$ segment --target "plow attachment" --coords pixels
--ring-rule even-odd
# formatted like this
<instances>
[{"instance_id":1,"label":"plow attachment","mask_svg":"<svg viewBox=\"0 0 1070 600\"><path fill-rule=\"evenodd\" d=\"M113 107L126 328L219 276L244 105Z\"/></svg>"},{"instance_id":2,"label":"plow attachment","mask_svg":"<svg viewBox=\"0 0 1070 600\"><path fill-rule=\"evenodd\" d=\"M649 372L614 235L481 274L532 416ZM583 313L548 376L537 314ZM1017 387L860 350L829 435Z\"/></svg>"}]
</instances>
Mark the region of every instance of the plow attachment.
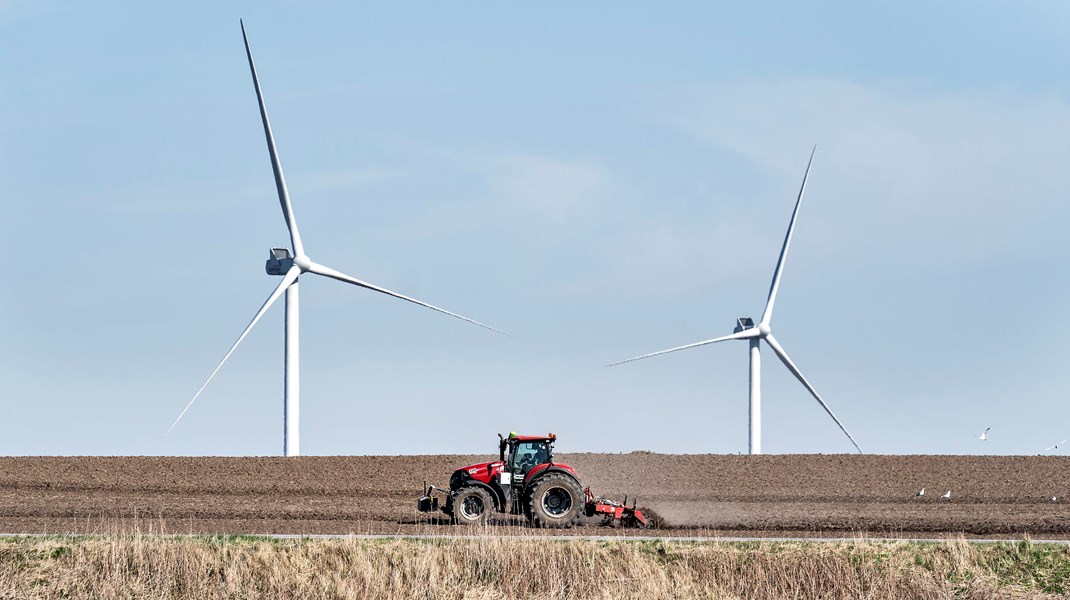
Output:
<instances>
[{"instance_id":1,"label":"plow attachment","mask_svg":"<svg viewBox=\"0 0 1070 600\"><path fill-rule=\"evenodd\" d=\"M649 528L654 525L653 520L640 509L636 508L636 502L634 498L631 507L627 506L627 496L621 504L605 498L596 498L588 486L584 491L585 497L585 516L592 517L599 515L603 516L602 525L610 525L618 522L625 527Z\"/></svg>"}]
</instances>

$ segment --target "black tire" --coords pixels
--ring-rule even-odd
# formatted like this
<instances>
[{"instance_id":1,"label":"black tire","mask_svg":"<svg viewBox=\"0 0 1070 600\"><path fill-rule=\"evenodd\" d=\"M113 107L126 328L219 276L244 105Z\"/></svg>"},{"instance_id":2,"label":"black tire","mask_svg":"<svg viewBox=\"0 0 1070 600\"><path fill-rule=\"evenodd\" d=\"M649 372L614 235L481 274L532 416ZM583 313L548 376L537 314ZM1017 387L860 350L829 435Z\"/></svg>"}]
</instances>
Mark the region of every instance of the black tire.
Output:
<instances>
[{"instance_id":1,"label":"black tire","mask_svg":"<svg viewBox=\"0 0 1070 600\"><path fill-rule=\"evenodd\" d=\"M571 528L577 523L584 508L584 497L578 481L565 473L555 472L539 478L528 490L525 496L525 511L534 526L546 528Z\"/></svg>"},{"instance_id":2,"label":"black tire","mask_svg":"<svg viewBox=\"0 0 1070 600\"><path fill-rule=\"evenodd\" d=\"M467 486L459 489L452 493L451 501L452 511L451 515L454 523L466 525L484 525L488 522L490 513L494 510L495 504L489 493L481 487L475 486Z\"/></svg>"}]
</instances>

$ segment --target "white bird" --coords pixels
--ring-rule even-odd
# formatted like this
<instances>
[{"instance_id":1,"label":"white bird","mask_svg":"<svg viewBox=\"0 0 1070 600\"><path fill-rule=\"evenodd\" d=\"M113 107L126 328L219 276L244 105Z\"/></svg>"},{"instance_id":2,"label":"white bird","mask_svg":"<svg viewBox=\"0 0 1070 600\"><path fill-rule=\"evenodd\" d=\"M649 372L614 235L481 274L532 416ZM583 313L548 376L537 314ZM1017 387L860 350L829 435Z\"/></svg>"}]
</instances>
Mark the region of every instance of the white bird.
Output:
<instances>
[{"instance_id":1,"label":"white bird","mask_svg":"<svg viewBox=\"0 0 1070 600\"><path fill-rule=\"evenodd\" d=\"M987 434L991 428L992 427L988 427L976 438L980 440L981 441L986 441L987 439Z\"/></svg>"},{"instance_id":2,"label":"white bird","mask_svg":"<svg viewBox=\"0 0 1070 600\"><path fill-rule=\"evenodd\" d=\"M915 497L920 497L924 496L925 490L924 486L923 488L916 492Z\"/></svg>"},{"instance_id":3,"label":"white bird","mask_svg":"<svg viewBox=\"0 0 1070 600\"><path fill-rule=\"evenodd\" d=\"M941 497L943 499L950 499L951 495L951 491L949 489L948 491L944 493Z\"/></svg>"},{"instance_id":4,"label":"white bird","mask_svg":"<svg viewBox=\"0 0 1070 600\"><path fill-rule=\"evenodd\" d=\"M1058 449L1061 445L1066 443L1066 439L1049 447L1044 449L1044 451L1049 451L1053 450Z\"/></svg>"},{"instance_id":5,"label":"white bird","mask_svg":"<svg viewBox=\"0 0 1070 600\"><path fill-rule=\"evenodd\" d=\"M1057 501L1057 496L1052 496L1051 501L1052 503L1056 503Z\"/></svg>"}]
</instances>

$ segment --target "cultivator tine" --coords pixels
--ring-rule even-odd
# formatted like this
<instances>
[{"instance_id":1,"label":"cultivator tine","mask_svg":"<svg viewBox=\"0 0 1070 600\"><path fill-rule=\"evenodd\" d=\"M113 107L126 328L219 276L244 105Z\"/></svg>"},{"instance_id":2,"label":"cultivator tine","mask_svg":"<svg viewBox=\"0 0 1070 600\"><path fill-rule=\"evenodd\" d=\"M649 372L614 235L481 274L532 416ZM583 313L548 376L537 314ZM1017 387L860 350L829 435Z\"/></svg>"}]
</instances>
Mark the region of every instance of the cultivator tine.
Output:
<instances>
[{"instance_id":1,"label":"cultivator tine","mask_svg":"<svg viewBox=\"0 0 1070 600\"><path fill-rule=\"evenodd\" d=\"M650 523L646 516L639 510L633 508L633 515L636 520L642 527L646 528L650 528Z\"/></svg>"},{"instance_id":2,"label":"cultivator tine","mask_svg":"<svg viewBox=\"0 0 1070 600\"><path fill-rule=\"evenodd\" d=\"M585 513L590 517L597 515L602 515L601 526L611 526L618 522L625 527L633 527L646 528L651 527L653 521L637 507L637 499L633 496L631 506L627 505L628 497L625 495L621 503L602 497L596 499L587 487L585 491L586 500Z\"/></svg>"}]
</instances>

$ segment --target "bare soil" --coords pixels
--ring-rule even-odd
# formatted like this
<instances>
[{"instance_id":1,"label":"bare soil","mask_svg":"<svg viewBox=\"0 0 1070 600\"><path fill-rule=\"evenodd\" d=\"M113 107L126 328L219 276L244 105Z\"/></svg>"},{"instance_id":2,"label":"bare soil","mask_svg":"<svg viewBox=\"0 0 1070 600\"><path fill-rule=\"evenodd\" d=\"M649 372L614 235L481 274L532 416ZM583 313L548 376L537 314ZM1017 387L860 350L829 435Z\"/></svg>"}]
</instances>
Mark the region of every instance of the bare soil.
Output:
<instances>
[{"instance_id":1,"label":"bare soil","mask_svg":"<svg viewBox=\"0 0 1070 600\"><path fill-rule=\"evenodd\" d=\"M667 521L666 535L735 535L928 536L952 535L1070 539L1070 457L1029 456L723 455L630 454L559 454L557 460L574 466L596 494L618 500L637 497L639 506L652 508ZM272 458L157 457L0 457L0 533L94 533L119 529L177 533L258 533L337 534L351 533L452 534L466 531L443 518L416 513L415 501L425 481L445 486L453 469L493 458L488 456L435 455ZM519 534L532 533L521 520L503 515L494 531ZM579 531L596 535L605 532L592 520ZM950 489L951 499L939 498Z\"/></svg>"}]
</instances>

